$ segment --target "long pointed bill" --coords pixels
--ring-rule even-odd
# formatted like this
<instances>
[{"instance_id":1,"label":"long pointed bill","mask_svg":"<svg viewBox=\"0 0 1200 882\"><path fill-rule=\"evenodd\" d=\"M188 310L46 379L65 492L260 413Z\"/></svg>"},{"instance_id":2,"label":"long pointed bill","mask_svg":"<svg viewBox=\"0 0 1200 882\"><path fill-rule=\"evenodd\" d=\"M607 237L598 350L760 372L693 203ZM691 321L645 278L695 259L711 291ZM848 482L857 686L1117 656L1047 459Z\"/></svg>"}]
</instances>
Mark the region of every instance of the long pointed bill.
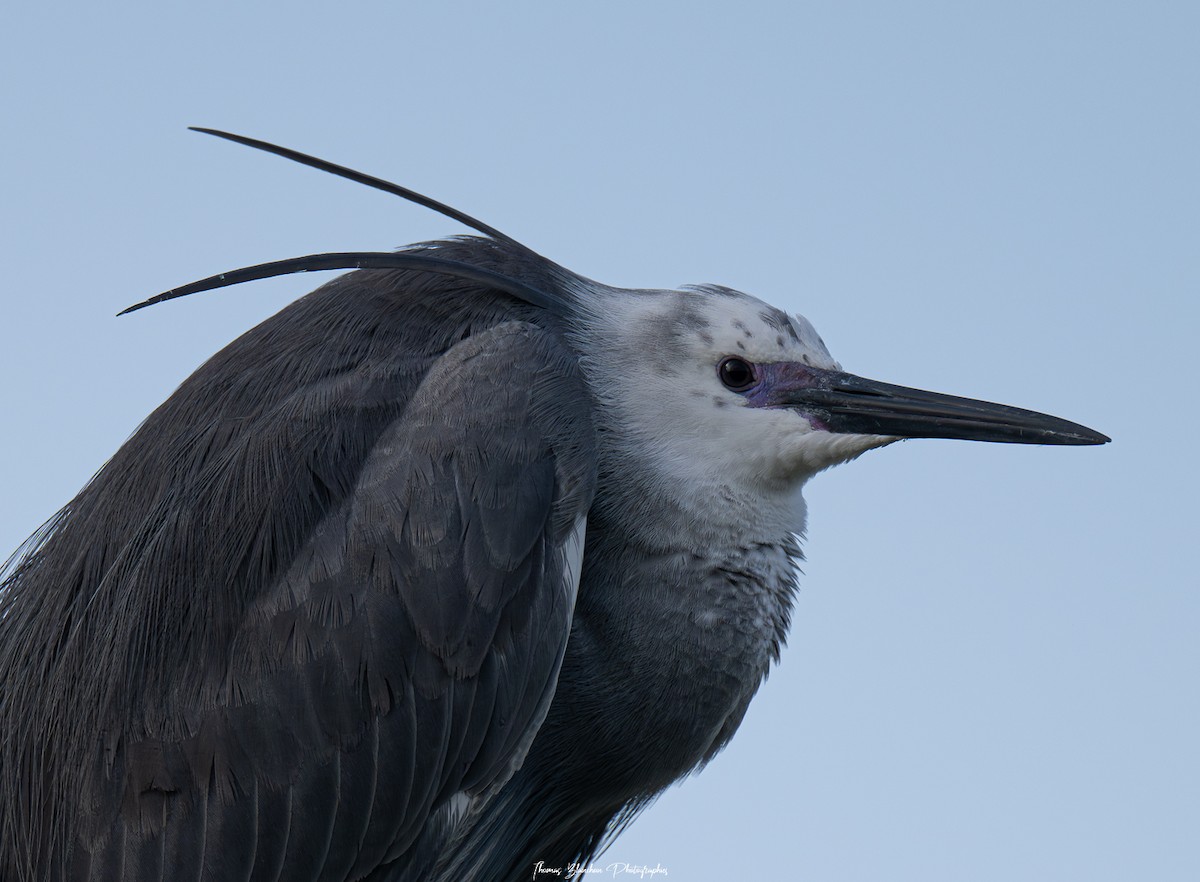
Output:
<instances>
[{"instance_id":1,"label":"long pointed bill","mask_svg":"<svg viewBox=\"0 0 1200 882\"><path fill-rule=\"evenodd\" d=\"M1087 427L1054 416L1000 404L914 389L867 379L846 373L819 369L795 363L760 364L760 383L747 396L755 406L794 408L804 414L818 428L837 433L869 434L907 438L940 438L1027 444L1090 445L1107 443L1112 439Z\"/></svg>"}]
</instances>

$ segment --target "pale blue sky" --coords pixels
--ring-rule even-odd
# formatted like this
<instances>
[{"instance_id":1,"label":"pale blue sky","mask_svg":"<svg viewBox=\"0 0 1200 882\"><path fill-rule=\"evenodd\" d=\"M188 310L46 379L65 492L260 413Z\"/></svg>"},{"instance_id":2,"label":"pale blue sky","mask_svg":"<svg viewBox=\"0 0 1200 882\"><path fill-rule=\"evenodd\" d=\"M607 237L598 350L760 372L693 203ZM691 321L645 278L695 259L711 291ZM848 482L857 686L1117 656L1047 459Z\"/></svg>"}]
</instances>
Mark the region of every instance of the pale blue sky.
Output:
<instances>
[{"instance_id":1,"label":"pale blue sky","mask_svg":"<svg viewBox=\"0 0 1200 882\"><path fill-rule=\"evenodd\" d=\"M845 368L870 377L1041 409L1106 431L1116 440L1102 449L1046 449L931 441L897 445L820 476L809 486L808 560L790 646L729 749L703 773L666 793L605 858L667 867L672 881L779 877L827 882L1200 879L1200 599L1197 595L1196 349L1200 229L1200 6L1192 3L686 3L330 4L22 4L0 27L0 255L4 258L0 542L7 552L67 501L153 407L211 352L317 283L317 278L276 279L114 319L118 309L175 284L250 263L317 251L380 249L461 230L445 219L381 194L184 130L190 124L230 129L302 149L403 183L467 210L582 273L616 285L728 284L810 317Z\"/></svg>"}]
</instances>

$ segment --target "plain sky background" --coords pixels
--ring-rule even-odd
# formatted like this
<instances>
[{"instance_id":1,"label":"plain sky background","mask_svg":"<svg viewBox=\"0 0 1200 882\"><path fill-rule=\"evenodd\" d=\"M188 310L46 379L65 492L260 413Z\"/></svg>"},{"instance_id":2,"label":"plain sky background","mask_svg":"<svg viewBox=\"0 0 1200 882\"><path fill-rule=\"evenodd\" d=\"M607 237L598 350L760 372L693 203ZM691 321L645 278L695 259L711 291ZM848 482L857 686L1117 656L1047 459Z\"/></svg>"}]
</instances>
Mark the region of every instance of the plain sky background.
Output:
<instances>
[{"instance_id":1,"label":"plain sky background","mask_svg":"<svg viewBox=\"0 0 1200 882\"><path fill-rule=\"evenodd\" d=\"M810 317L845 368L870 377L1041 409L1095 427L1116 439L1106 448L1031 448L934 441L899 444L817 477L809 486L808 557L789 647L729 749L701 774L668 791L601 860L665 866L672 881L778 878L827 881L1200 880L1200 599L1197 592L1196 340L1200 327L1200 5L1190 2L1007 2L324 4L9 4L0 27L0 247L3 313L0 543L7 553L72 496L154 406L210 353L325 278L297 276L209 294L116 319L118 309L177 284L250 263L320 251L383 249L462 230L448 220L385 195L183 129L204 124L268 139L395 180L469 211L577 271L613 284L663 287L704 280L733 286Z\"/></svg>"}]
</instances>

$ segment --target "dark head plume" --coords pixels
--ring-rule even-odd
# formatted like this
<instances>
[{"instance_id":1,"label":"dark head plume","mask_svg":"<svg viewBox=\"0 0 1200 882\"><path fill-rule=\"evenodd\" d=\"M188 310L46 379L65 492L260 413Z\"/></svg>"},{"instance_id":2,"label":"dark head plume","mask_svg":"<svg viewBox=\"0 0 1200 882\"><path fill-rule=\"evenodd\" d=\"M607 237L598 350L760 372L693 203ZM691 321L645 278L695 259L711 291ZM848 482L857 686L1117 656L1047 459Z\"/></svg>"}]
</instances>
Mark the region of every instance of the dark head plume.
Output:
<instances>
[{"instance_id":1,"label":"dark head plume","mask_svg":"<svg viewBox=\"0 0 1200 882\"><path fill-rule=\"evenodd\" d=\"M159 303L196 293L256 280L294 273L346 269L406 269L454 276L505 292L521 300L551 311L560 312L564 305L562 298L510 277L461 262L436 257L429 253L397 252L338 252L302 256L235 269L174 288L126 308L117 314L122 315ZM303 153L256 139L208 128L189 126L190 130L212 135L270 153L395 195L439 213L541 261L546 259L511 237L467 214L436 200L391 182Z\"/></svg>"},{"instance_id":2,"label":"dark head plume","mask_svg":"<svg viewBox=\"0 0 1200 882\"><path fill-rule=\"evenodd\" d=\"M123 315L152 305L192 294L257 280L295 273L344 269L407 269L448 275L480 283L486 287L506 292L526 302L554 312L561 312L563 304L562 298L542 291L516 279L464 263L412 252L337 252L291 258L232 270L171 289L126 308L116 315Z\"/></svg>"},{"instance_id":3,"label":"dark head plume","mask_svg":"<svg viewBox=\"0 0 1200 882\"><path fill-rule=\"evenodd\" d=\"M485 223L452 207L412 190L376 177L306 154L264 141L213 129L192 126L189 130L211 135L273 154L397 196L447 216L491 238L517 246L523 250L530 250L516 240Z\"/></svg>"}]
</instances>

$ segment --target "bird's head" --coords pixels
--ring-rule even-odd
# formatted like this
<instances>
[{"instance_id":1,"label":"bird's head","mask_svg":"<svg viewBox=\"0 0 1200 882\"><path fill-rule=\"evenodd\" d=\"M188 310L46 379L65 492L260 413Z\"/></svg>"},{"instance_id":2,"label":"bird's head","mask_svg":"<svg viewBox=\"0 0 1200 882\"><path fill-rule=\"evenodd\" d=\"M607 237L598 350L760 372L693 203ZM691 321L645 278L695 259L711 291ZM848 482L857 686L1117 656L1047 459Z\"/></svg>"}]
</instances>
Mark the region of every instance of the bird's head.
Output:
<instances>
[{"instance_id":1,"label":"bird's head","mask_svg":"<svg viewBox=\"0 0 1200 882\"><path fill-rule=\"evenodd\" d=\"M815 473L872 449L906 438L945 438L1031 444L1099 444L1109 440L1101 434L1066 420L1014 407L918 390L865 379L843 371L811 324L748 295L718 286L704 285L677 291L627 291L611 289L586 294L588 341L583 350L597 380L593 385L606 405L618 409L630 433L618 443L654 457L657 469L680 481L694 481L701 471L725 483L765 491L793 491Z\"/></svg>"}]
</instances>

